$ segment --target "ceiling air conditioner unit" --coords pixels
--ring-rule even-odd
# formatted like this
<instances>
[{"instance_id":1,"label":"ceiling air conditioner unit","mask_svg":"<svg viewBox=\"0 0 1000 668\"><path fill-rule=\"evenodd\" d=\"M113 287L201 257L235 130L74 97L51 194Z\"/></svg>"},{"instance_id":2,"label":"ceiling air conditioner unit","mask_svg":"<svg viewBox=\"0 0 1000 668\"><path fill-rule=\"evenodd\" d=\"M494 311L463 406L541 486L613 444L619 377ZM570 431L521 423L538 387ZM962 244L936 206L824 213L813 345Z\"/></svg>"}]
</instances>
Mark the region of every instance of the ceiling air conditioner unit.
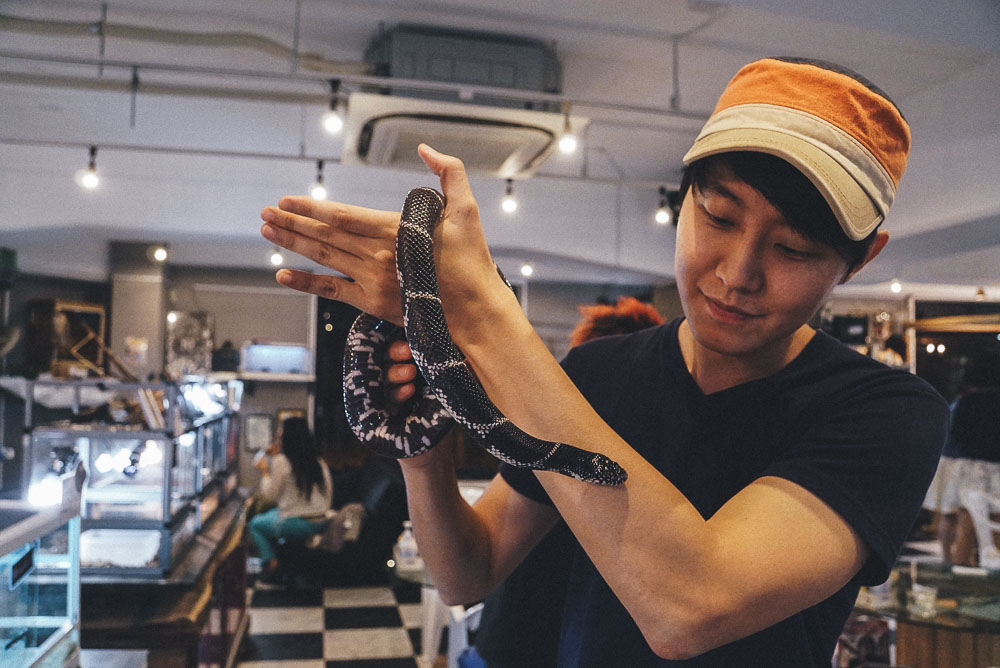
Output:
<instances>
[{"instance_id":1,"label":"ceiling air conditioner unit","mask_svg":"<svg viewBox=\"0 0 1000 668\"><path fill-rule=\"evenodd\" d=\"M469 172L504 178L524 178L530 176L553 152L566 127L566 116L559 113L496 107L357 92L349 96L344 132L342 163L382 167L426 169L415 150L420 143L426 143L440 151L461 158ZM590 120L570 115L569 121L571 131L579 136Z\"/></svg>"}]
</instances>

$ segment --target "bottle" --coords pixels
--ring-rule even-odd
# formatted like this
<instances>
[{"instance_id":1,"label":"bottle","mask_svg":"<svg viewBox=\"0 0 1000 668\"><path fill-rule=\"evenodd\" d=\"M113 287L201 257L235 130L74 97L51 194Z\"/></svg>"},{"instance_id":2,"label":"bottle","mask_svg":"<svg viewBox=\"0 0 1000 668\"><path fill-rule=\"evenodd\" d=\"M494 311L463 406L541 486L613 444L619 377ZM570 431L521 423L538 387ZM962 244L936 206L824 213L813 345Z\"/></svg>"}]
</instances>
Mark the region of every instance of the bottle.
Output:
<instances>
[{"instance_id":1,"label":"bottle","mask_svg":"<svg viewBox=\"0 0 1000 668\"><path fill-rule=\"evenodd\" d=\"M412 529L412 522L408 520L403 522L403 530L396 542L395 551L396 562L398 570L411 571L423 569L423 562L420 556L417 544Z\"/></svg>"}]
</instances>

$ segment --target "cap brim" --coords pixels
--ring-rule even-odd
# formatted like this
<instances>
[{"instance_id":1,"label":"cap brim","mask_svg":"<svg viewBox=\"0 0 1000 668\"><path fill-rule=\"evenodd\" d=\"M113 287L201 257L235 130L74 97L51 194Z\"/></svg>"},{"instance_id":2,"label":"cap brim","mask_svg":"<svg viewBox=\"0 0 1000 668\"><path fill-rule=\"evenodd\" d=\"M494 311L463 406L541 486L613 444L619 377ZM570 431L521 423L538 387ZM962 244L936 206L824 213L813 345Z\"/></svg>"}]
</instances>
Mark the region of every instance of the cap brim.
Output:
<instances>
[{"instance_id":1,"label":"cap brim","mask_svg":"<svg viewBox=\"0 0 1000 668\"><path fill-rule=\"evenodd\" d=\"M819 147L799 137L774 130L755 128L729 128L710 133L698 138L682 160L686 165L700 158L725 152L740 151L755 151L771 154L786 160L800 170L816 187L830 206L846 235L853 240L865 239L882 221L883 217L869 196L851 175L831 156Z\"/></svg>"}]
</instances>

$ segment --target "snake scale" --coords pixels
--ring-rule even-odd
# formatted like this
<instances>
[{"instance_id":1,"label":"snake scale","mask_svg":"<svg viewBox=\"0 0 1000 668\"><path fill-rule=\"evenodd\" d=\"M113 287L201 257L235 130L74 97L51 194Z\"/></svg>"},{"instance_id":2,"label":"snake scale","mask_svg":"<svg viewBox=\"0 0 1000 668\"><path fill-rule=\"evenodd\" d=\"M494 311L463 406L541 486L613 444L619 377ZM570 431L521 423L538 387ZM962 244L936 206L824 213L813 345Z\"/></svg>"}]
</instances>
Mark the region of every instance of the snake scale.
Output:
<instances>
[{"instance_id":1,"label":"snake scale","mask_svg":"<svg viewBox=\"0 0 1000 668\"><path fill-rule=\"evenodd\" d=\"M500 459L517 467L558 472L579 480L604 485L621 485L628 476L623 468L605 456L562 443L541 440L523 432L500 412L468 367L463 354L451 338L442 310L433 255L433 231L444 213L444 197L432 188L415 188L408 193L403 206L396 244L397 275L401 291L405 335L417 366L426 382L415 397L401 407L391 405L383 388L385 362L389 344L400 335L398 326L363 313L355 320L349 332L344 354L344 392L346 417L356 437L378 453L395 458L413 457L429 450L444 436L454 421L461 425L476 443Z\"/></svg>"}]
</instances>

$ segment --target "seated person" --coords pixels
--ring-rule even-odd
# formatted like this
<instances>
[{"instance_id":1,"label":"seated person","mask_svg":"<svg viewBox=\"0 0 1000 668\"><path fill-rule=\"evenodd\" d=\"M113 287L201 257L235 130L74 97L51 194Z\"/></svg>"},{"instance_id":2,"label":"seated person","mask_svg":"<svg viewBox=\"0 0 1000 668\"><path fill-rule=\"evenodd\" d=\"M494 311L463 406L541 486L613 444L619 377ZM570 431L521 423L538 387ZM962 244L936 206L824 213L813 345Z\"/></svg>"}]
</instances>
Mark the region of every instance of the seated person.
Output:
<instances>
[{"instance_id":1,"label":"seated person","mask_svg":"<svg viewBox=\"0 0 1000 668\"><path fill-rule=\"evenodd\" d=\"M278 566L275 547L279 539L290 538L303 539L322 531L326 523L323 515L331 506L333 487L329 470L318 454L317 446L305 419L300 417L286 418L279 427L277 437L268 448L266 457L262 457L255 465L262 475L259 493L264 499L276 502L276 507L254 516L247 526L263 565L262 578L266 581L274 579Z\"/></svg>"}]
</instances>

